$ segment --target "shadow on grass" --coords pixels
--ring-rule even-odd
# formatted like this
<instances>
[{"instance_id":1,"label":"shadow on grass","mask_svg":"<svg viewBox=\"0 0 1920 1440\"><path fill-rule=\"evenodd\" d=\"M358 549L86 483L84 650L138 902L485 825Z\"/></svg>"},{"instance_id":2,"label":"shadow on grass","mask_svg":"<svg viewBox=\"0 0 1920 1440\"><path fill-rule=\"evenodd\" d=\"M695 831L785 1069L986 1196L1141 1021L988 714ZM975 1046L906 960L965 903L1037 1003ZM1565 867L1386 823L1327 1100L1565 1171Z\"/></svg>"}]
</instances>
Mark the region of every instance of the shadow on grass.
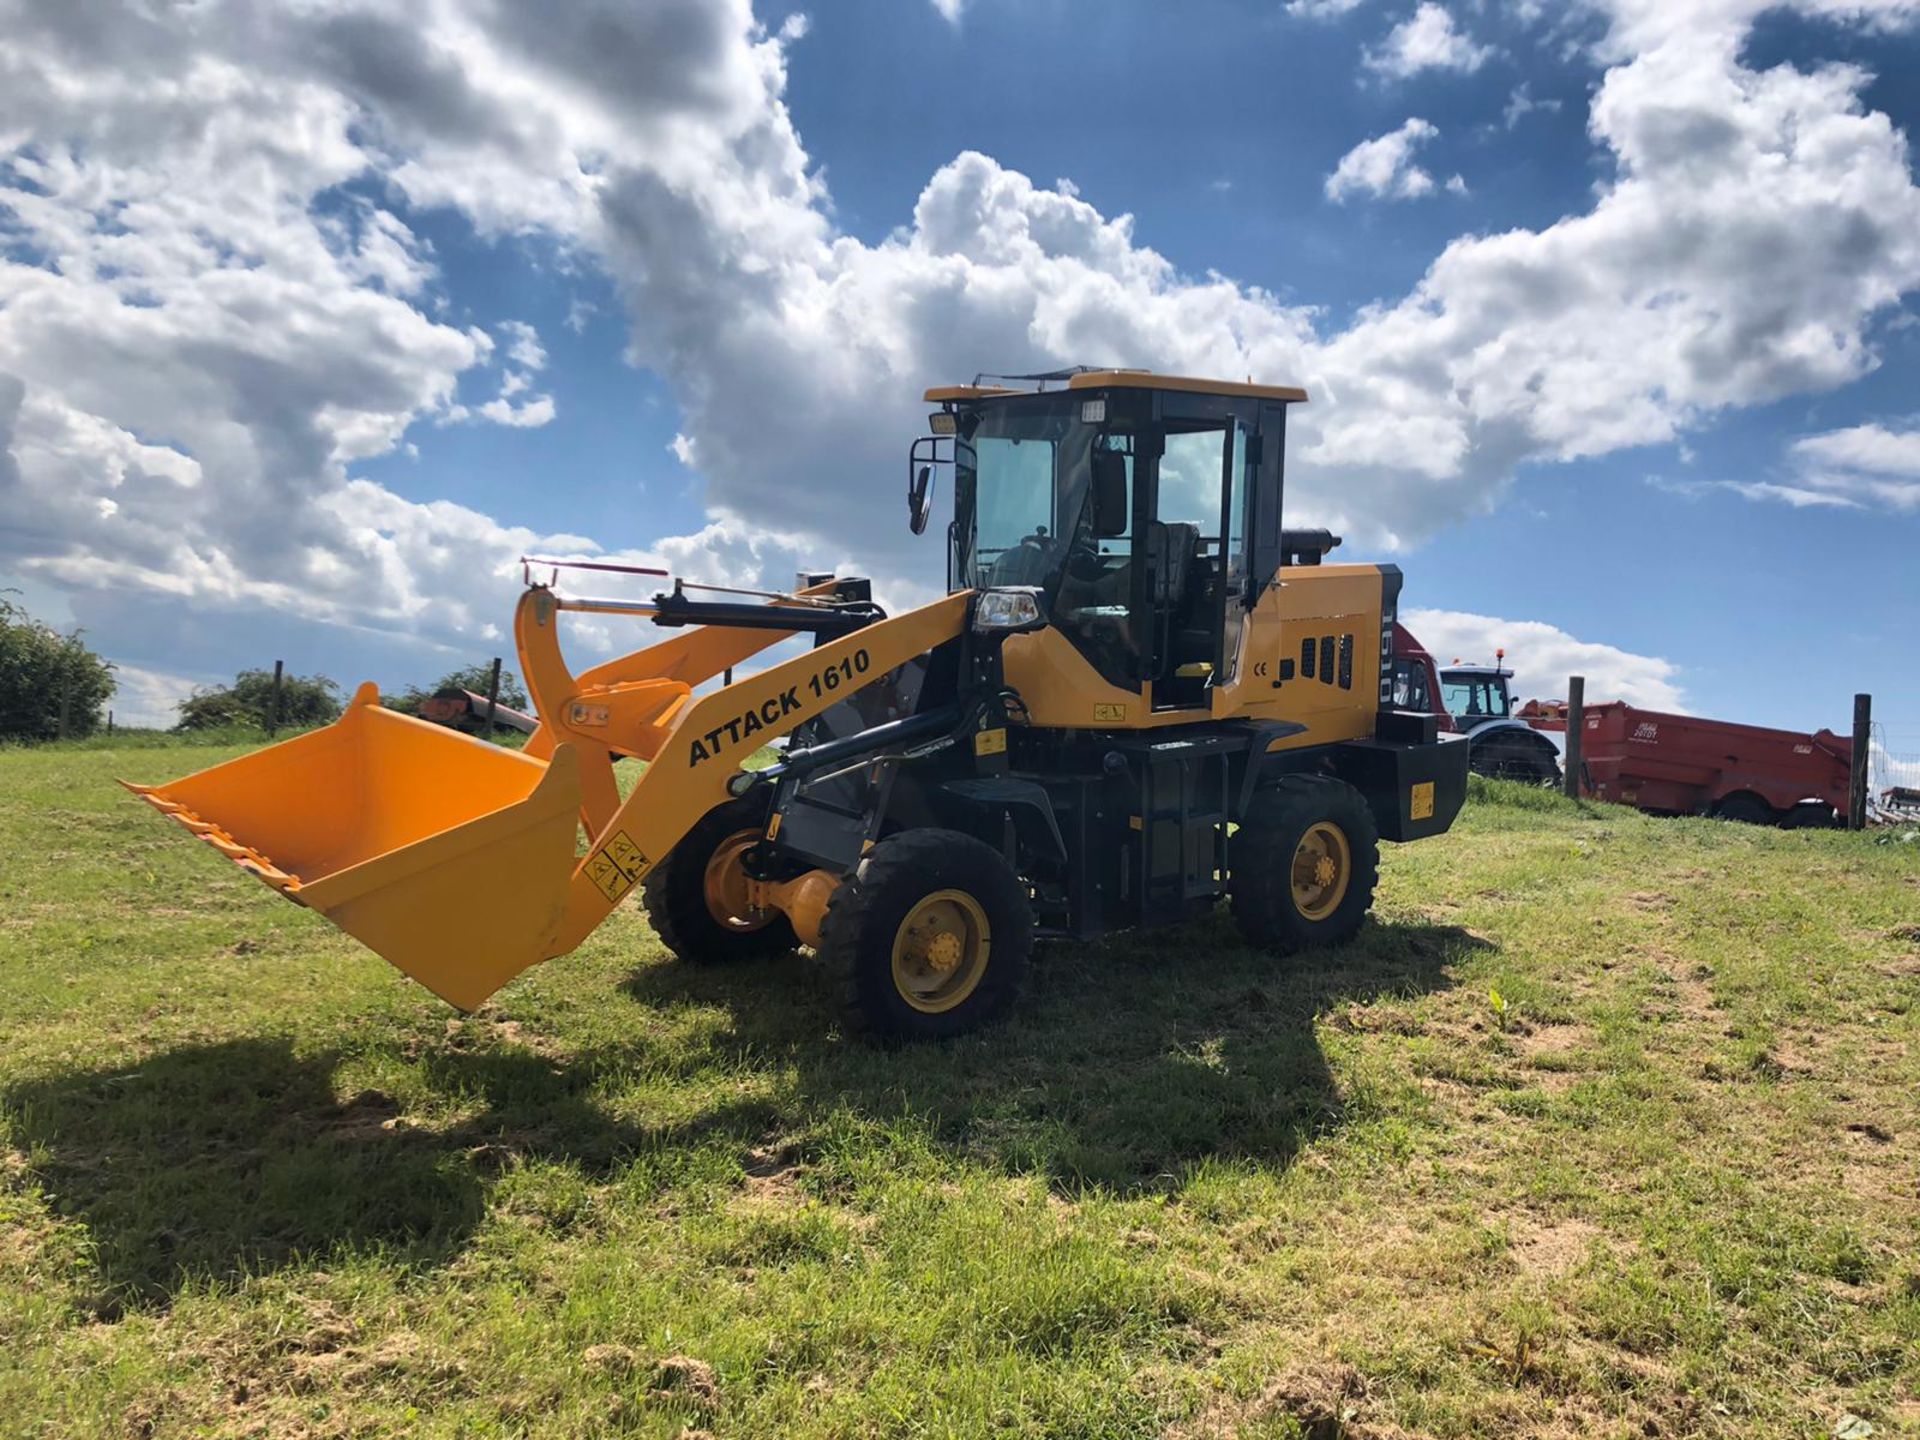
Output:
<instances>
[{"instance_id":1,"label":"shadow on grass","mask_svg":"<svg viewBox=\"0 0 1920 1440\"><path fill-rule=\"evenodd\" d=\"M332 1252L377 1252L396 1265L434 1267L459 1253L483 1218L504 1169L549 1159L591 1179L648 1165L652 1184L666 1184L716 1145L737 1156L771 1143L834 1169L829 1152L852 1134L867 1163L890 1146L932 1147L1016 1174L1044 1174L1061 1190L1178 1191L1206 1160L1229 1159L1284 1169L1303 1145L1371 1104L1363 1089L1338 1087L1315 1034L1314 1016L1344 1002L1421 993L1444 985L1447 966L1488 945L1457 927L1369 924L1349 947L1282 962L1244 949L1224 916L1185 927L1101 944L1048 946L1037 959L1028 993L1010 1022L952 1043L885 1048L841 1036L836 988L804 958L722 969L663 962L640 969L623 988L650 1008L720 1011L719 1022L669 1055L657 1033L557 1059L514 1045L435 1044L414 1062L416 1081L473 1118L440 1129L409 1126L396 1100L373 1090L338 1098L339 1050L298 1054L285 1038L254 1038L176 1048L124 1068L81 1072L22 1085L0 1099L54 1211L86 1225L100 1286L91 1308L110 1320L126 1305L166 1304L190 1276L220 1284ZM653 1128L618 1119L607 1102L633 1074L668 1062L696 1087L711 1073L713 1101L687 1121ZM779 1100L740 1098L742 1073L777 1074Z\"/></svg>"},{"instance_id":2,"label":"shadow on grass","mask_svg":"<svg viewBox=\"0 0 1920 1440\"><path fill-rule=\"evenodd\" d=\"M690 1147L711 1131L756 1136L768 1122L764 1105L719 1106L685 1126L643 1130L609 1117L593 1096L604 1062L561 1067L527 1050L439 1051L421 1059L430 1088L483 1106L474 1119L440 1129L411 1126L394 1099L373 1089L338 1099L334 1075L343 1058L336 1050L299 1055L285 1039L258 1038L176 1048L124 1069L90 1071L23 1085L3 1096L16 1141L27 1149L54 1213L82 1222L91 1238L99 1290L89 1303L101 1319L116 1319L127 1304L165 1303L190 1277L220 1283L337 1251L377 1251L399 1266L433 1266L458 1253L486 1212L489 1192L504 1167L529 1160L558 1160L591 1177L603 1177L643 1148Z\"/></svg>"},{"instance_id":3,"label":"shadow on grass","mask_svg":"<svg viewBox=\"0 0 1920 1440\"><path fill-rule=\"evenodd\" d=\"M791 1064L810 1117L850 1110L855 1118L916 1126L936 1143L1012 1173L1044 1173L1063 1191L1092 1187L1122 1193L1177 1190L1208 1159L1238 1159L1282 1169L1304 1144L1372 1102L1365 1093L1341 1095L1315 1032L1315 1015L1347 1002L1416 995L1444 986L1448 966L1491 944L1458 927L1369 923L1351 945L1283 960L1246 949L1224 915L1186 926L1097 944L1043 946L1017 1012L1007 1024L946 1044L884 1047L838 1037L836 989L817 971L801 986L777 964L732 969L670 964L642 968L627 981L628 994L650 1006L693 1003L724 1007L731 1017L727 1041L742 1062Z\"/></svg>"}]
</instances>

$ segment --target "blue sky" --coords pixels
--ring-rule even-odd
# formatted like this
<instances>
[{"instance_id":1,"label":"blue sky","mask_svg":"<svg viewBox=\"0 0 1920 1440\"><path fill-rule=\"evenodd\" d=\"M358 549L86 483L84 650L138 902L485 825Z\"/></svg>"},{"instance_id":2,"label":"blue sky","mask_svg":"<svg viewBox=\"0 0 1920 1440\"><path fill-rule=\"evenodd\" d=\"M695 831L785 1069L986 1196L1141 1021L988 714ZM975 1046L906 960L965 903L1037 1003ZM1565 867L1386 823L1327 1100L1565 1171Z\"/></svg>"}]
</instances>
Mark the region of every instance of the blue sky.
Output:
<instances>
[{"instance_id":1,"label":"blue sky","mask_svg":"<svg viewBox=\"0 0 1920 1440\"><path fill-rule=\"evenodd\" d=\"M1295 460L1301 511L1348 531L1346 558L1394 558L1442 650L1504 643L1535 690L1580 667L1600 690L1760 723L1844 727L1854 690L1871 689L1890 724L1920 726L1912 641L1920 599L1919 325L1920 213L1903 138L1920 118L1920 9L1888 0L1835 20L1826 5L1713 0L1685 19L1643 0L1145 4L847 1L748 9L744 0L589 5L612 29L478 34L467 7L338 0L311 35L242 51L219 16L117 49L52 4L20 6L22 54L64 57L97 91L92 108L26 83L0 105L0 136L26 135L0 174L0 388L0 440L0 577L59 623L79 623L137 679L122 706L150 711L182 685L283 655L297 668L400 685L498 649L512 600L511 555L548 542L666 561L695 578L778 579L799 560L870 565L899 597L918 598L939 567L898 533L898 475L924 383L1047 360L1245 370L1316 391ZM248 134L245 107L219 113L229 156L170 142L161 66L217 62L315 112L307 149ZM395 91L357 60L364 38L421 58L417 80ZM1541 414L1493 395L1531 366ZM280 205L224 196L255 165ZM1413 138L1366 169L1347 157L1397 134ZM204 193L204 212L168 214L153 196ZM1694 239L1667 253L1656 214Z\"/></svg>"}]
</instances>

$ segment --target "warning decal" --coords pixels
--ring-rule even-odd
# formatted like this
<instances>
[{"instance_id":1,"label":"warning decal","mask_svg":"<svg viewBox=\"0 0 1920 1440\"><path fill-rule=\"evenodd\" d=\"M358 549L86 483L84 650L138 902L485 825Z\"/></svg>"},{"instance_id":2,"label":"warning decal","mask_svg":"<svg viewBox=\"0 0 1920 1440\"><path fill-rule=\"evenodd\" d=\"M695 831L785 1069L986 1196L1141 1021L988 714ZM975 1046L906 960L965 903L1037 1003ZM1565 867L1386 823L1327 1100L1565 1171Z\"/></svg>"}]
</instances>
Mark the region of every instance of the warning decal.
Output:
<instances>
[{"instance_id":1,"label":"warning decal","mask_svg":"<svg viewBox=\"0 0 1920 1440\"><path fill-rule=\"evenodd\" d=\"M617 833L588 859L585 867L587 876L609 901L617 901L630 889L638 875L647 868L647 859L624 831Z\"/></svg>"}]
</instances>

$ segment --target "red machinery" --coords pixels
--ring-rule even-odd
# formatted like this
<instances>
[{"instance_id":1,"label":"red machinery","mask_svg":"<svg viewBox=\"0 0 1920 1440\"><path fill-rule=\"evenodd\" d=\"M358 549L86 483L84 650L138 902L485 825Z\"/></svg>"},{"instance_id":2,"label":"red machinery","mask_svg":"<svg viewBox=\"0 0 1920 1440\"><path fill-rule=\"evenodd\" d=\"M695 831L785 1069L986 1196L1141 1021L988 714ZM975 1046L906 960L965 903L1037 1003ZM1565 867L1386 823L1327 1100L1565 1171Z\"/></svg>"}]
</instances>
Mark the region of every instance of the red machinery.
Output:
<instances>
[{"instance_id":1,"label":"red machinery","mask_svg":"<svg viewBox=\"0 0 1920 1440\"><path fill-rule=\"evenodd\" d=\"M1640 709L1619 701L1586 706L1582 740L1582 789L1595 798L1620 802L1654 813L1707 814L1759 824L1820 825L1835 823L1846 812L1853 741L1825 729L1809 734ZM1566 706L1556 702L1530 702L1519 715L1541 730L1566 730Z\"/></svg>"}]
</instances>

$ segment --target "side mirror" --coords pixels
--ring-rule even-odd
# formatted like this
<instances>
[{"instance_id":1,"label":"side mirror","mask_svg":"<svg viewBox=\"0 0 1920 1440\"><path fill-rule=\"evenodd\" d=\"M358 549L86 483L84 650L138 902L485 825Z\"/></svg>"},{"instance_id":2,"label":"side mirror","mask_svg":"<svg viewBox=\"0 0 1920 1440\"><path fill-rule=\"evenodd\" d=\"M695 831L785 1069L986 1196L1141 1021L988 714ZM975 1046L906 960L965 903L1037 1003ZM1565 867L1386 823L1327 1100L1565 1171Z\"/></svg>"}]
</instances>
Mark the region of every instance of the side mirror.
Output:
<instances>
[{"instance_id":1,"label":"side mirror","mask_svg":"<svg viewBox=\"0 0 1920 1440\"><path fill-rule=\"evenodd\" d=\"M910 531L916 535L923 534L929 522L931 510L933 469L931 465L922 465L910 482L908 493Z\"/></svg>"},{"instance_id":2,"label":"side mirror","mask_svg":"<svg viewBox=\"0 0 1920 1440\"><path fill-rule=\"evenodd\" d=\"M1096 448L1092 453L1091 480L1092 533L1096 539L1113 538L1127 534L1130 518L1125 455L1120 452Z\"/></svg>"}]
</instances>

